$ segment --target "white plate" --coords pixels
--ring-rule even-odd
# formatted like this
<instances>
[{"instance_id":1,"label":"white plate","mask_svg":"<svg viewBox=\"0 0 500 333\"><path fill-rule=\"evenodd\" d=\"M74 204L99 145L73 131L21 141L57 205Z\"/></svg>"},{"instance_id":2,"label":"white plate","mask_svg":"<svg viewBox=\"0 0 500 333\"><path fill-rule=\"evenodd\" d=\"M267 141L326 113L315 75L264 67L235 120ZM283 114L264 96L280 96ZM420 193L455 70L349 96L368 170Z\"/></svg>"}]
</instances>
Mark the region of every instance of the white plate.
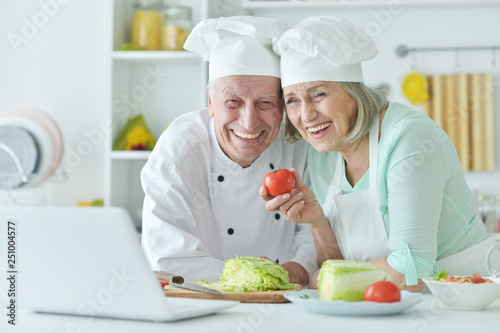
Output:
<instances>
[{"instance_id":1,"label":"white plate","mask_svg":"<svg viewBox=\"0 0 500 333\"><path fill-rule=\"evenodd\" d=\"M317 298L318 294L317 290L306 289L296 292L288 292L283 295L293 303L304 307L309 311L322 314L348 316L366 316L383 315L396 314L406 310L412 307L423 300L423 296L419 293L412 293L405 291L401 291L401 301L390 303L367 302L363 301L359 302L335 301L324 301Z\"/></svg>"}]
</instances>

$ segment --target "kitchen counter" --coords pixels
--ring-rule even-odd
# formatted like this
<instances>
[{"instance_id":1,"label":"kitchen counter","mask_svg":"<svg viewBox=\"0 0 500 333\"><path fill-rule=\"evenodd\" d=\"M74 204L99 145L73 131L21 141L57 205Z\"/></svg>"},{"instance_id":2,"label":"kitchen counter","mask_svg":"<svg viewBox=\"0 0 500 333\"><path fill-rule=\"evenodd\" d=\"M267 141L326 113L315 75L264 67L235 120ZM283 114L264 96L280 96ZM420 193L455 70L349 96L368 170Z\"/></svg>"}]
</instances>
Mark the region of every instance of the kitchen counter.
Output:
<instances>
[{"instance_id":1,"label":"kitchen counter","mask_svg":"<svg viewBox=\"0 0 500 333\"><path fill-rule=\"evenodd\" d=\"M163 323L81 317L23 312L17 313L17 326L7 325L5 316L1 315L0 332L34 332L38 333L49 332L53 333L88 332L96 333L103 332L115 332L126 333L139 332L144 333L167 332L171 333L178 332L235 332L239 333L260 332L285 333L292 332L364 332L399 332L403 333L422 332L474 332L479 328L484 332L498 332L500 325L500 300L497 300L483 311L456 311L447 309L442 303L431 295L424 295L424 301L403 313L387 316L359 317L345 317L322 315L309 312L292 303L280 304L241 304L217 314L203 317L168 323Z\"/></svg>"}]
</instances>

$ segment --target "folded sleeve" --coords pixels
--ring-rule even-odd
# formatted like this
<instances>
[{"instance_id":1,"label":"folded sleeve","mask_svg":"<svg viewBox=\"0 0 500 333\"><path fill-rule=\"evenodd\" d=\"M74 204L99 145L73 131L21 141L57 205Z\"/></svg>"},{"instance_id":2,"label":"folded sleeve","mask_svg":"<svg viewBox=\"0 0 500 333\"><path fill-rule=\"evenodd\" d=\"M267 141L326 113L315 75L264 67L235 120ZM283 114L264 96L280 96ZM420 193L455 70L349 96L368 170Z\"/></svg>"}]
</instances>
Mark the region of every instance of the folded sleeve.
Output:
<instances>
[{"instance_id":1,"label":"folded sleeve","mask_svg":"<svg viewBox=\"0 0 500 333\"><path fill-rule=\"evenodd\" d=\"M314 272L320 268L317 261L313 238L309 228L307 225L297 224L296 226L294 238L292 248L292 252L295 255L289 260L299 263L308 273L310 279Z\"/></svg>"}]
</instances>

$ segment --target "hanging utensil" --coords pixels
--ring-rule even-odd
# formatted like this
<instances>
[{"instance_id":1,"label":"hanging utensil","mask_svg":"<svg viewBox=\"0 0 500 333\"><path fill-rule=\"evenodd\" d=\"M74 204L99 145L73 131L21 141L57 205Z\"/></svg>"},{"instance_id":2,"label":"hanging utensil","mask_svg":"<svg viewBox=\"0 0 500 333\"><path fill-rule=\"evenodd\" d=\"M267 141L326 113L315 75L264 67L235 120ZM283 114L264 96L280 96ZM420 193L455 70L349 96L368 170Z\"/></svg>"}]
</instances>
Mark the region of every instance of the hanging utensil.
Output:
<instances>
[{"instance_id":1,"label":"hanging utensil","mask_svg":"<svg viewBox=\"0 0 500 333\"><path fill-rule=\"evenodd\" d=\"M414 71L408 74L404 79L402 85L402 91L406 98L408 98L413 105L417 105L428 100L429 98L427 81L425 77L419 73Z\"/></svg>"}]
</instances>

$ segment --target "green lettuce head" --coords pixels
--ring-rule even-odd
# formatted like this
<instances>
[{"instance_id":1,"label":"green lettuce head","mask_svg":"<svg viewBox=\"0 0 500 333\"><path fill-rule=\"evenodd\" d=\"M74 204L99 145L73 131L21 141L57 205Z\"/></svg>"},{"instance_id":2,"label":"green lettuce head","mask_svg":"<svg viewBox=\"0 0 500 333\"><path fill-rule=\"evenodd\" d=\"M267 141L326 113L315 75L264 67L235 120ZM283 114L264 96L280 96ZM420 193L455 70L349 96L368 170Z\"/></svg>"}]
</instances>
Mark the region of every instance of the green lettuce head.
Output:
<instances>
[{"instance_id":1,"label":"green lettuce head","mask_svg":"<svg viewBox=\"0 0 500 333\"><path fill-rule=\"evenodd\" d=\"M373 264L359 261L337 260L328 260L323 263L318 279L318 298L327 301L343 300L348 301L364 301L364 291L373 283L382 280L391 280L387 271Z\"/></svg>"},{"instance_id":2,"label":"green lettuce head","mask_svg":"<svg viewBox=\"0 0 500 333\"><path fill-rule=\"evenodd\" d=\"M254 291L277 290L294 289L297 285L289 283L288 272L281 266L269 260L255 257L238 257L234 259L227 260L221 276L220 277L220 282L210 283L202 280L202 285L225 292L241 292Z\"/></svg>"}]
</instances>

